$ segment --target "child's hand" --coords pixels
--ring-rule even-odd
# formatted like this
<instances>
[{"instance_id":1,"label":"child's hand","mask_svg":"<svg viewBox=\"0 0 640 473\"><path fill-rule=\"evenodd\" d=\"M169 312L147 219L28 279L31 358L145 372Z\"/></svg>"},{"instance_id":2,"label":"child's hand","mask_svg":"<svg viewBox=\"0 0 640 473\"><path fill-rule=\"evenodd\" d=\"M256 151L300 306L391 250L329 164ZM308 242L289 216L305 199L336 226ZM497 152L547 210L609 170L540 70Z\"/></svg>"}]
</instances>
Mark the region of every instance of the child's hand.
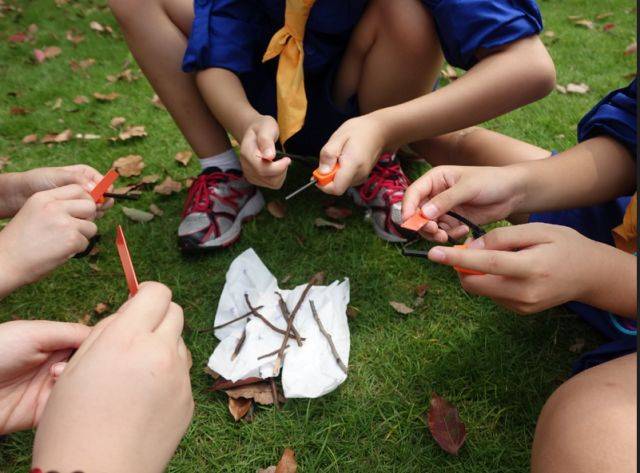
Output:
<instances>
[{"instance_id":1,"label":"child's hand","mask_svg":"<svg viewBox=\"0 0 640 473\"><path fill-rule=\"evenodd\" d=\"M521 189L520 168L514 167L484 167L440 166L432 169L412 184L405 192L402 209L403 220L408 219L419 210L430 220L421 230L421 235L429 240L444 243L449 235L456 240L468 232L467 227L445 213L454 210L478 224L494 222L508 217L523 198L524 189Z\"/></svg>"},{"instance_id":2,"label":"child's hand","mask_svg":"<svg viewBox=\"0 0 640 473\"><path fill-rule=\"evenodd\" d=\"M96 215L96 205L90 195L79 185L75 184L37 193L30 197L18 213L0 233L0 267L2 271L0 280L5 279L5 285L12 290L23 285L36 281L76 254L85 250L91 238L96 234L97 228L93 221ZM0 287L0 297L6 294L7 290Z\"/></svg>"},{"instance_id":3,"label":"child's hand","mask_svg":"<svg viewBox=\"0 0 640 473\"><path fill-rule=\"evenodd\" d=\"M466 249L446 247L433 247L428 256L431 261L478 271L486 275L460 275L462 286L468 292L489 297L499 304L521 314L535 313L570 301L583 299L593 286L591 275L598 272L598 259L601 254L599 250L603 245L586 238L571 228L555 225L535 223L498 228L470 243Z\"/></svg>"},{"instance_id":4,"label":"child's hand","mask_svg":"<svg viewBox=\"0 0 640 473\"><path fill-rule=\"evenodd\" d=\"M52 390L58 365L66 361L74 349L78 348L90 332L90 328L80 324L43 321L12 321L0 325L0 435L33 428L37 425Z\"/></svg>"},{"instance_id":5,"label":"child's hand","mask_svg":"<svg viewBox=\"0 0 640 473\"><path fill-rule=\"evenodd\" d=\"M366 180L382 152L385 145L384 131L380 122L371 115L365 115L347 121L337 130L333 134L321 151L320 156L319 168L322 174L329 173L339 160L340 167L332 183L317 187L327 194L340 195L345 193L349 187L360 184Z\"/></svg>"},{"instance_id":6,"label":"child's hand","mask_svg":"<svg viewBox=\"0 0 640 473\"><path fill-rule=\"evenodd\" d=\"M120 308L118 312L99 323L71 359L58 379L39 424L33 449L33 466L46 471L93 471L153 473L163 471L190 423L194 406L189 375L191 356L181 336L183 325L183 310L171 300L171 291L161 284L149 282L141 285L138 293Z\"/></svg>"},{"instance_id":7,"label":"child's hand","mask_svg":"<svg viewBox=\"0 0 640 473\"><path fill-rule=\"evenodd\" d=\"M273 117L266 115L261 115L248 127L241 142L240 155L240 160L245 178L250 182L258 186L274 189L280 189L286 177L288 167L291 163L291 159L286 157L274 162L276 154L275 143L279 135L278 124Z\"/></svg>"}]
</instances>

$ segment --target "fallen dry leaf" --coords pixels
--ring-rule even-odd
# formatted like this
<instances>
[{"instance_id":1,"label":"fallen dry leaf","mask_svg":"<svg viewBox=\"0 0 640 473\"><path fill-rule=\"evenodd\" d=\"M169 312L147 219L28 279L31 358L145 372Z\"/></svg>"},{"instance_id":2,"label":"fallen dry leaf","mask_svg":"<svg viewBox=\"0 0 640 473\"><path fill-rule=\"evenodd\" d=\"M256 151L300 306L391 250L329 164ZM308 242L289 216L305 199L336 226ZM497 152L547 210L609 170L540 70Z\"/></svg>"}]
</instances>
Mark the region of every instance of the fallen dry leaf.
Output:
<instances>
[{"instance_id":1,"label":"fallen dry leaf","mask_svg":"<svg viewBox=\"0 0 640 473\"><path fill-rule=\"evenodd\" d=\"M126 121L126 118L122 117L114 117L110 122L110 126L113 128L117 128L121 127Z\"/></svg>"},{"instance_id":2,"label":"fallen dry leaf","mask_svg":"<svg viewBox=\"0 0 640 473\"><path fill-rule=\"evenodd\" d=\"M460 418L457 408L443 398L433 392L428 413L428 423L429 429L433 437L443 450L456 456L466 439L466 430L465 425Z\"/></svg>"},{"instance_id":3,"label":"fallen dry leaf","mask_svg":"<svg viewBox=\"0 0 640 473\"><path fill-rule=\"evenodd\" d=\"M567 93L581 94L585 94L589 92L590 88L587 84L581 83L578 84L571 83L567 84L566 89Z\"/></svg>"},{"instance_id":4,"label":"fallen dry leaf","mask_svg":"<svg viewBox=\"0 0 640 473\"><path fill-rule=\"evenodd\" d=\"M91 318L91 314L89 313L85 313L82 317L77 319L77 322L83 325L90 325Z\"/></svg>"},{"instance_id":5,"label":"fallen dry leaf","mask_svg":"<svg viewBox=\"0 0 640 473\"><path fill-rule=\"evenodd\" d=\"M69 141L73 136L73 132L69 129L68 129L56 134L47 134L41 139L41 143L45 144L50 143L61 143Z\"/></svg>"},{"instance_id":6,"label":"fallen dry leaf","mask_svg":"<svg viewBox=\"0 0 640 473\"><path fill-rule=\"evenodd\" d=\"M76 96L73 100L74 103L79 105L88 103L89 101L89 100L86 96L80 95L78 96Z\"/></svg>"},{"instance_id":7,"label":"fallen dry leaf","mask_svg":"<svg viewBox=\"0 0 640 473\"><path fill-rule=\"evenodd\" d=\"M29 113L28 110L23 107L11 107L10 111L10 115L16 116L17 115L25 115Z\"/></svg>"},{"instance_id":8,"label":"fallen dry leaf","mask_svg":"<svg viewBox=\"0 0 640 473\"><path fill-rule=\"evenodd\" d=\"M458 74L455 68L448 64L446 64L445 68L441 70L441 75L446 79L450 81L454 81L458 78Z\"/></svg>"},{"instance_id":9,"label":"fallen dry leaf","mask_svg":"<svg viewBox=\"0 0 640 473\"><path fill-rule=\"evenodd\" d=\"M160 109L166 110L166 108L157 94L154 94L150 101L154 106Z\"/></svg>"},{"instance_id":10,"label":"fallen dry leaf","mask_svg":"<svg viewBox=\"0 0 640 473\"><path fill-rule=\"evenodd\" d=\"M320 271L313 275L309 280L311 282L315 285L322 285L324 282L326 278L326 274L324 271Z\"/></svg>"},{"instance_id":11,"label":"fallen dry leaf","mask_svg":"<svg viewBox=\"0 0 640 473\"><path fill-rule=\"evenodd\" d=\"M96 91L93 95L96 100L103 102L109 102L113 101L118 98L120 94L113 92L107 94L103 94Z\"/></svg>"},{"instance_id":12,"label":"fallen dry leaf","mask_svg":"<svg viewBox=\"0 0 640 473\"><path fill-rule=\"evenodd\" d=\"M352 319L356 317L360 311L360 310L353 306L349 305L348 304L346 311L347 316Z\"/></svg>"},{"instance_id":13,"label":"fallen dry leaf","mask_svg":"<svg viewBox=\"0 0 640 473\"><path fill-rule=\"evenodd\" d=\"M57 110L61 108L62 104L63 101L61 97L57 97L59 98L56 98L51 107L52 110Z\"/></svg>"},{"instance_id":14,"label":"fallen dry leaf","mask_svg":"<svg viewBox=\"0 0 640 473\"><path fill-rule=\"evenodd\" d=\"M295 459L295 454L292 449L286 448L275 470L276 473L297 473L297 463Z\"/></svg>"},{"instance_id":15,"label":"fallen dry leaf","mask_svg":"<svg viewBox=\"0 0 640 473\"><path fill-rule=\"evenodd\" d=\"M423 298L426 294L429 289L429 285L427 284L421 284L415 287L415 291L416 295L420 298Z\"/></svg>"},{"instance_id":16,"label":"fallen dry leaf","mask_svg":"<svg viewBox=\"0 0 640 473\"><path fill-rule=\"evenodd\" d=\"M162 216L164 213L164 211L157 206L158 205L151 203L149 209L150 211L153 215L158 216Z\"/></svg>"},{"instance_id":17,"label":"fallen dry leaf","mask_svg":"<svg viewBox=\"0 0 640 473\"><path fill-rule=\"evenodd\" d=\"M79 62L74 60L69 61L69 65L71 69L75 72L80 71L78 70L83 70L94 65L96 61L92 58L88 58L80 61Z\"/></svg>"},{"instance_id":18,"label":"fallen dry leaf","mask_svg":"<svg viewBox=\"0 0 640 473\"><path fill-rule=\"evenodd\" d=\"M226 390L225 392L231 397L236 399L240 398L253 399L256 403L264 405L270 405L274 404L273 394L271 388L270 382L258 382L260 383L251 384ZM286 400L278 391L278 399L280 403L284 403Z\"/></svg>"},{"instance_id":19,"label":"fallen dry leaf","mask_svg":"<svg viewBox=\"0 0 640 473\"><path fill-rule=\"evenodd\" d=\"M170 195L174 193L182 191L182 184L174 180L168 176L164 181L154 187L153 191L158 194L165 195Z\"/></svg>"},{"instance_id":20,"label":"fallen dry leaf","mask_svg":"<svg viewBox=\"0 0 640 473\"><path fill-rule=\"evenodd\" d=\"M66 33L66 39L75 45L79 44L81 42L85 39L84 35L76 33L74 30L67 30Z\"/></svg>"},{"instance_id":21,"label":"fallen dry leaf","mask_svg":"<svg viewBox=\"0 0 640 473\"><path fill-rule=\"evenodd\" d=\"M109 310L107 305L108 304L100 302L102 303L99 303L95 306L94 311L97 315L101 315L105 313Z\"/></svg>"},{"instance_id":22,"label":"fallen dry leaf","mask_svg":"<svg viewBox=\"0 0 640 473\"><path fill-rule=\"evenodd\" d=\"M287 210L286 204L281 201L277 200L268 202L266 207L268 212L275 218L280 219L285 218Z\"/></svg>"},{"instance_id":23,"label":"fallen dry leaf","mask_svg":"<svg viewBox=\"0 0 640 473\"><path fill-rule=\"evenodd\" d=\"M573 353L581 353L584 348L585 344L585 339L581 338L577 338L574 344L573 344L569 347L569 351Z\"/></svg>"},{"instance_id":24,"label":"fallen dry leaf","mask_svg":"<svg viewBox=\"0 0 640 473\"><path fill-rule=\"evenodd\" d=\"M24 144L30 144L34 143L38 141L38 135L36 134L30 134L26 136L20 141Z\"/></svg>"},{"instance_id":25,"label":"fallen dry leaf","mask_svg":"<svg viewBox=\"0 0 640 473\"><path fill-rule=\"evenodd\" d=\"M126 69L114 75L107 75L106 77L109 82L114 83L120 81L132 82L139 79L140 77L130 69Z\"/></svg>"},{"instance_id":26,"label":"fallen dry leaf","mask_svg":"<svg viewBox=\"0 0 640 473\"><path fill-rule=\"evenodd\" d=\"M584 27L588 29L594 29L595 26L593 21L583 18L579 19L573 20L572 21L576 26L580 26Z\"/></svg>"},{"instance_id":27,"label":"fallen dry leaf","mask_svg":"<svg viewBox=\"0 0 640 473\"><path fill-rule=\"evenodd\" d=\"M51 46L46 48L43 50L44 57L47 59L51 59L56 57L62 53L62 51L60 47L55 46Z\"/></svg>"},{"instance_id":28,"label":"fallen dry leaf","mask_svg":"<svg viewBox=\"0 0 640 473\"><path fill-rule=\"evenodd\" d=\"M145 223L150 221L154 218L153 214L148 212L133 208L125 207L123 205L122 209L123 213L130 219L136 222L141 223Z\"/></svg>"},{"instance_id":29,"label":"fallen dry leaf","mask_svg":"<svg viewBox=\"0 0 640 473\"><path fill-rule=\"evenodd\" d=\"M599 21L610 17L613 16L613 12L605 12L597 15L596 14L595 20Z\"/></svg>"},{"instance_id":30,"label":"fallen dry leaf","mask_svg":"<svg viewBox=\"0 0 640 473\"><path fill-rule=\"evenodd\" d=\"M389 303L395 311L401 314L406 315L410 314L414 312L414 310L403 303L394 301L390 301Z\"/></svg>"},{"instance_id":31,"label":"fallen dry leaf","mask_svg":"<svg viewBox=\"0 0 640 473\"><path fill-rule=\"evenodd\" d=\"M11 161L9 157L7 156L0 156L0 171L2 171Z\"/></svg>"},{"instance_id":32,"label":"fallen dry leaf","mask_svg":"<svg viewBox=\"0 0 640 473\"><path fill-rule=\"evenodd\" d=\"M551 30L548 30L543 33L544 38L545 37L550 38L552 39L557 37L555 36L557 36L555 32Z\"/></svg>"},{"instance_id":33,"label":"fallen dry leaf","mask_svg":"<svg viewBox=\"0 0 640 473\"><path fill-rule=\"evenodd\" d=\"M37 63L42 64L46 59L45 53L41 50L36 48L36 49L33 50L34 57Z\"/></svg>"},{"instance_id":34,"label":"fallen dry leaf","mask_svg":"<svg viewBox=\"0 0 640 473\"><path fill-rule=\"evenodd\" d=\"M128 127L119 133L117 137L112 137L111 140L114 141L125 141L136 138L142 138L147 136L147 133L145 127L140 125L134 125Z\"/></svg>"},{"instance_id":35,"label":"fallen dry leaf","mask_svg":"<svg viewBox=\"0 0 640 473\"><path fill-rule=\"evenodd\" d=\"M111 166L117 171L120 176L125 177L129 177L136 176L140 175L142 171L145 166L142 156L138 155L129 155L117 159Z\"/></svg>"},{"instance_id":36,"label":"fallen dry leaf","mask_svg":"<svg viewBox=\"0 0 640 473\"><path fill-rule=\"evenodd\" d=\"M231 414L236 422L240 421L244 416L248 414L252 406L252 401L248 399L242 398L237 399L230 397L228 399L228 407Z\"/></svg>"},{"instance_id":37,"label":"fallen dry leaf","mask_svg":"<svg viewBox=\"0 0 640 473\"><path fill-rule=\"evenodd\" d=\"M265 469L259 468L261 469L256 470L256 473L275 473L276 471L276 466L273 466L273 465Z\"/></svg>"},{"instance_id":38,"label":"fallen dry leaf","mask_svg":"<svg viewBox=\"0 0 640 473\"><path fill-rule=\"evenodd\" d=\"M605 23L603 26L603 31L609 31L615 28L617 26L613 23Z\"/></svg>"},{"instance_id":39,"label":"fallen dry leaf","mask_svg":"<svg viewBox=\"0 0 640 473\"><path fill-rule=\"evenodd\" d=\"M560 84L556 84L555 87L556 91L557 91L562 94L566 94L567 92L567 91L566 87Z\"/></svg>"},{"instance_id":40,"label":"fallen dry leaf","mask_svg":"<svg viewBox=\"0 0 640 473\"><path fill-rule=\"evenodd\" d=\"M143 176L140 182L140 184L146 184L144 185L150 184L154 184L160 180L160 175L154 174L151 175Z\"/></svg>"},{"instance_id":41,"label":"fallen dry leaf","mask_svg":"<svg viewBox=\"0 0 640 473\"><path fill-rule=\"evenodd\" d=\"M112 33L112 28L109 26L105 26L100 23L96 21L91 21L89 25L91 29L99 33Z\"/></svg>"},{"instance_id":42,"label":"fallen dry leaf","mask_svg":"<svg viewBox=\"0 0 640 473\"><path fill-rule=\"evenodd\" d=\"M325 208L325 213L328 217L333 219L338 220L344 219L350 217L352 214L352 210L348 208L339 207L335 206L330 206Z\"/></svg>"},{"instance_id":43,"label":"fallen dry leaf","mask_svg":"<svg viewBox=\"0 0 640 473\"><path fill-rule=\"evenodd\" d=\"M345 224L341 224L339 223L333 222L320 218L316 218L314 221L314 225L317 227L329 227L333 228L337 230L342 230L345 228Z\"/></svg>"},{"instance_id":44,"label":"fallen dry leaf","mask_svg":"<svg viewBox=\"0 0 640 473\"><path fill-rule=\"evenodd\" d=\"M75 135L76 140L77 139L86 140L96 140L101 138L101 136L96 134L88 133L79 133Z\"/></svg>"},{"instance_id":45,"label":"fallen dry leaf","mask_svg":"<svg viewBox=\"0 0 640 473\"><path fill-rule=\"evenodd\" d=\"M26 33L22 32L18 32L18 33L13 34L8 37L7 40L12 43L20 43L27 42L30 38Z\"/></svg>"},{"instance_id":46,"label":"fallen dry leaf","mask_svg":"<svg viewBox=\"0 0 640 473\"><path fill-rule=\"evenodd\" d=\"M188 165L191 159L193 154L192 152L187 150L188 151L181 151L177 153L176 154L174 158L176 161L184 166Z\"/></svg>"},{"instance_id":47,"label":"fallen dry leaf","mask_svg":"<svg viewBox=\"0 0 640 473\"><path fill-rule=\"evenodd\" d=\"M634 54L637 52L637 43L635 40L634 42L630 44L625 48L624 53L625 56L629 55Z\"/></svg>"}]
</instances>

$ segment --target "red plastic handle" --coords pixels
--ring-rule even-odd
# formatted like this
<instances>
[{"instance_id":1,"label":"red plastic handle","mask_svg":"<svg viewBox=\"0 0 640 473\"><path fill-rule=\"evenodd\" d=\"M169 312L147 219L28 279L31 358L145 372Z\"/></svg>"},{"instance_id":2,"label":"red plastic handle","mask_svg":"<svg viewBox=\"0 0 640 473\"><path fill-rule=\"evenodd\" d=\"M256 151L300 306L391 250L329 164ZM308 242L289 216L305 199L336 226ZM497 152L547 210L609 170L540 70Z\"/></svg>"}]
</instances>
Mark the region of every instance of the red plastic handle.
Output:
<instances>
[{"instance_id":1,"label":"red plastic handle","mask_svg":"<svg viewBox=\"0 0 640 473\"><path fill-rule=\"evenodd\" d=\"M115 181L119 177L118 173L114 170L110 170L96 186L90 193L91 197L93 198L96 203L103 203L104 201L103 195Z\"/></svg>"},{"instance_id":2,"label":"red plastic handle","mask_svg":"<svg viewBox=\"0 0 640 473\"><path fill-rule=\"evenodd\" d=\"M138 282L134 267L131 258L125 237L121 226L119 224L116 229L116 245L125 275L130 294L135 295L138 291Z\"/></svg>"},{"instance_id":3,"label":"red plastic handle","mask_svg":"<svg viewBox=\"0 0 640 473\"><path fill-rule=\"evenodd\" d=\"M460 267L458 266L454 266L454 268L458 273L468 275L484 275L486 274L478 271ZM467 244L462 244L464 245L456 245L453 247L463 249L467 249Z\"/></svg>"},{"instance_id":4,"label":"red plastic handle","mask_svg":"<svg viewBox=\"0 0 640 473\"><path fill-rule=\"evenodd\" d=\"M335 175L340 168L340 165L337 161L336 163L329 173L324 174L320 173L319 169L316 169L313 173L313 177L318 185L323 186L327 185L334 180Z\"/></svg>"}]
</instances>

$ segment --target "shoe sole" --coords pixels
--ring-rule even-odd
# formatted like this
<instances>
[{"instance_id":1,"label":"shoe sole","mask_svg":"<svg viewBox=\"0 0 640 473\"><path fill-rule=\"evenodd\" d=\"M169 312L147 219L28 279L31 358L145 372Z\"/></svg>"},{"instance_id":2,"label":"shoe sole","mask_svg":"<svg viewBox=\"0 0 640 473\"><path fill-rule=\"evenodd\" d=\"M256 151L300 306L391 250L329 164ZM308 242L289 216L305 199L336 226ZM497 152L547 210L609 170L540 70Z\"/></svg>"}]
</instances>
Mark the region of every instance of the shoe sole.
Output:
<instances>
[{"instance_id":1,"label":"shoe sole","mask_svg":"<svg viewBox=\"0 0 640 473\"><path fill-rule=\"evenodd\" d=\"M373 219L371 219L371 223L373 227L374 231L378 237L388 242L393 243L406 243L409 239L403 238L388 232L376 225ZM368 205L362 201L359 194L357 190L351 187L348 192L350 196L356 205L362 208L369 209L371 208Z\"/></svg>"},{"instance_id":2,"label":"shoe sole","mask_svg":"<svg viewBox=\"0 0 640 473\"><path fill-rule=\"evenodd\" d=\"M186 241L178 239L180 248L183 253L193 253L211 251L229 247L238 241L241 235L242 225L256 217L265 206L264 198L259 190L241 209L229 230L222 235L215 239L202 244L194 245L184 244Z\"/></svg>"}]
</instances>

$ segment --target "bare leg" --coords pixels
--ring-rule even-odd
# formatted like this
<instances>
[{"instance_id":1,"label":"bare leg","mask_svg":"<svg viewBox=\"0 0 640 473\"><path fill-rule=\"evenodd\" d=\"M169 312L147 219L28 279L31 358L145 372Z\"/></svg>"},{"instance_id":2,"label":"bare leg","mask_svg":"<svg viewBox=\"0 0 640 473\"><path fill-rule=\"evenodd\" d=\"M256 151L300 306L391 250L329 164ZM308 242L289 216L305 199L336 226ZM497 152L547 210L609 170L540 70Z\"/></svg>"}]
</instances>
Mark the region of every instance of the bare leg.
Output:
<instances>
[{"instance_id":1,"label":"bare leg","mask_svg":"<svg viewBox=\"0 0 640 473\"><path fill-rule=\"evenodd\" d=\"M567 472L594 473L631 473L637 471L637 427L636 423L637 407L637 354L631 354L585 371L565 383L550 397L541 413L536 430L532 454L532 473Z\"/></svg>"},{"instance_id":2,"label":"bare leg","mask_svg":"<svg viewBox=\"0 0 640 473\"><path fill-rule=\"evenodd\" d=\"M338 105L344 106L349 98L357 92L361 113L367 113L380 108L401 103L429 92L438 76L443 59L439 42L432 17L420 2L413 0L373 0L354 31L337 75L334 88L334 99Z\"/></svg>"},{"instance_id":3,"label":"bare leg","mask_svg":"<svg viewBox=\"0 0 640 473\"><path fill-rule=\"evenodd\" d=\"M218 123L205 104L197 88L192 74L186 74L181 71L181 64L194 15L192 0L109 0L109 5L120 25L128 45L139 65L197 155L202 158L219 154L230 148L226 132Z\"/></svg>"}]
</instances>

